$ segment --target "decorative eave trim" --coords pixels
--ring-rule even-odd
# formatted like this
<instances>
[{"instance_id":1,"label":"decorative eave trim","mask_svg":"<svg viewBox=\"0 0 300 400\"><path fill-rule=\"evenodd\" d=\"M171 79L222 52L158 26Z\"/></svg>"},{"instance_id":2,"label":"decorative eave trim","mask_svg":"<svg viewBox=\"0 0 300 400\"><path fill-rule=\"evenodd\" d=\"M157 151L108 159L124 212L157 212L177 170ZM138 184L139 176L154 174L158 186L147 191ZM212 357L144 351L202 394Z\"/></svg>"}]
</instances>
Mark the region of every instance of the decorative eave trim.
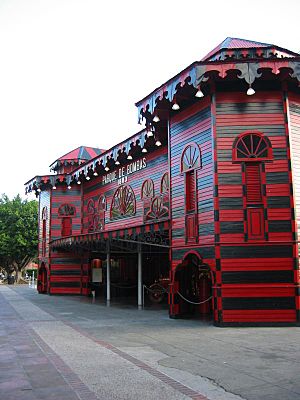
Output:
<instances>
[{"instance_id":1,"label":"decorative eave trim","mask_svg":"<svg viewBox=\"0 0 300 400\"><path fill-rule=\"evenodd\" d=\"M130 227L122 229L102 231L91 233L82 234L65 237L61 237L50 241L50 247L53 249L67 249L71 250L73 247L85 245L92 247L94 242L103 242L115 239L119 240L121 239L133 242L144 242L147 244L152 244L146 240L147 234L160 233L162 234L169 231L170 225L170 221L168 218L167 220L154 222L154 223L141 226ZM164 247L169 247L169 238L163 238L161 244L156 243L156 245Z\"/></svg>"},{"instance_id":2,"label":"decorative eave trim","mask_svg":"<svg viewBox=\"0 0 300 400\"><path fill-rule=\"evenodd\" d=\"M136 134L127 139L127 140L120 143L91 160L87 162L82 166L77 167L76 169L72 171L71 175L73 180L77 180L82 173L86 177L90 171L91 173L96 170L99 165L103 167L107 164L107 160L110 159L117 160L120 153L124 153L127 157L130 153L133 148L138 145L142 148L144 147L147 140L147 130L145 129Z\"/></svg>"},{"instance_id":3,"label":"decorative eave trim","mask_svg":"<svg viewBox=\"0 0 300 400\"><path fill-rule=\"evenodd\" d=\"M50 184L52 187L59 183L63 183L66 179L66 175L62 174L61 174L56 175L36 176L24 184L25 186L25 194L27 194L33 191L37 192L38 190L42 191L44 186L48 184Z\"/></svg>"},{"instance_id":4,"label":"decorative eave trim","mask_svg":"<svg viewBox=\"0 0 300 400\"><path fill-rule=\"evenodd\" d=\"M89 179L94 175L103 175L108 173L105 169L105 167L111 164L116 166L115 161L121 156L124 160L119 163L123 165L127 164L127 160L129 155L135 155L136 150L142 151L145 146L148 154L154 151L152 147L148 145L149 136L147 130L145 129L132 136L125 141L120 143L108 150L74 169L72 172L63 174L44 176L38 176L32 179L25 184L26 186L25 190L26 194L32 191L35 191L37 196L41 190L49 189L48 184L54 186L58 183L65 183L66 186L70 186L74 183L81 183L82 178ZM154 137L159 134L153 131ZM143 152L141 157L145 156Z\"/></svg>"},{"instance_id":5,"label":"decorative eave trim","mask_svg":"<svg viewBox=\"0 0 300 400\"><path fill-rule=\"evenodd\" d=\"M171 103L179 88L184 86L187 83L197 89L201 83L205 82L212 78L208 75L211 72L216 72L218 77L223 79L227 76L228 72L234 70L239 71L238 79L244 79L248 84L252 84L254 80L260 77L263 69L269 69L274 76L280 74L282 68L286 68L292 70L289 74L291 78L296 78L300 86L300 56L293 58L267 59L265 60L236 60L204 62L196 62L155 90L143 99L136 103L138 110L138 117L139 123L143 117L143 114L147 112L153 115L157 105L157 102L166 99Z\"/></svg>"},{"instance_id":6,"label":"decorative eave trim","mask_svg":"<svg viewBox=\"0 0 300 400\"><path fill-rule=\"evenodd\" d=\"M75 159L70 159L58 160L54 162L54 163L50 165L50 171L53 170L55 171L57 169L61 166L65 166L72 165L72 166L77 164L80 165L85 163L89 160L87 159L83 159L73 158Z\"/></svg>"}]
</instances>

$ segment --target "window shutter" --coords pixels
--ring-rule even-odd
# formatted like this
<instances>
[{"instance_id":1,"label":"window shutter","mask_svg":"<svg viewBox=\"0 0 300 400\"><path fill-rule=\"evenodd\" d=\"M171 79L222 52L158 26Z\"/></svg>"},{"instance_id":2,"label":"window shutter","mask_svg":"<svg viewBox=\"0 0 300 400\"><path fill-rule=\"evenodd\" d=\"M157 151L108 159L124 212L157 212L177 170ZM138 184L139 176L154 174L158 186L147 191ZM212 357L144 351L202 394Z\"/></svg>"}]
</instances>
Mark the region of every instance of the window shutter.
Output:
<instances>
[{"instance_id":1,"label":"window shutter","mask_svg":"<svg viewBox=\"0 0 300 400\"><path fill-rule=\"evenodd\" d=\"M65 217L63 218L62 219L62 236L70 236L72 233L72 219L69 217Z\"/></svg>"},{"instance_id":2,"label":"window shutter","mask_svg":"<svg viewBox=\"0 0 300 400\"><path fill-rule=\"evenodd\" d=\"M246 195L247 203L252 203L256 204L262 202L261 178L260 169L260 165L258 164L253 164L247 163L246 166Z\"/></svg>"},{"instance_id":3,"label":"window shutter","mask_svg":"<svg viewBox=\"0 0 300 400\"><path fill-rule=\"evenodd\" d=\"M42 226L42 238L45 239L46 237L46 221L47 220L43 219Z\"/></svg>"},{"instance_id":4,"label":"window shutter","mask_svg":"<svg viewBox=\"0 0 300 400\"><path fill-rule=\"evenodd\" d=\"M258 208L254 207L252 208L248 208L247 211L248 233L248 239L264 239L265 228L264 223L264 215L263 208Z\"/></svg>"},{"instance_id":5,"label":"window shutter","mask_svg":"<svg viewBox=\"0 0 300 400\"><path fill-rule=\"evenodd\" d=\"M186 173L186 211L188 212L195 211L196 209L196 188L195 175L195 171L193 170Z\"/></svg>"},{"instance_id":6,"label":"window shutter","mask_svg":"<svg viewBox=\"0 0 300 400\"><path fill-rule=\"evenodd\" d=\"M186 215L186 241L189 243L195 243L197 242L198 232L197 218L197 214L188 214L190 215Z\"/></svg>"},{"instance_id":7,"label":"window shutter","mask_svg":"<svg viewBox=\"0 0 300 400\"><path fill-rule=\"evenodd\" d=\"M197 211L197 197L196 176L196 172L193 170L186 172L185 177L186 212L185 229L186 243L196 243L198 239L198 225L197 218L198 220Z\"/></svg>"}]
</instances>

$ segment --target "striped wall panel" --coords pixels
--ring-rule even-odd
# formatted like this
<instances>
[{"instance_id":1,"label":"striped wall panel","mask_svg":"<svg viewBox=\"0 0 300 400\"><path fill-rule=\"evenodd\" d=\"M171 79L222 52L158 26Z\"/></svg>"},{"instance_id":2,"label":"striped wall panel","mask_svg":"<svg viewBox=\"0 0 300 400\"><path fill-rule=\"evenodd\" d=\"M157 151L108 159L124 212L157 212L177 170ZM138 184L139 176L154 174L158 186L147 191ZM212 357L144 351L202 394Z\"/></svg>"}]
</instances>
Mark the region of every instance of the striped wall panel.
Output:
<instances>
[{"instance_id":1,"label":"striped wall panel","mask_svg":"<svg viewBox=\"0 0 300 400\"><path fill-rule=\"evenodd\" d=\"M87 206L90 199L98 199L100 195L104 194L106 196L107 204L107 209L105 213L105 230L113 230L142 225L144 224L144 204L141 198L141 189L144 181L150 177L154 183L155 196L160 194L160 184L163 174L168 171L168 160L167 147L165 146L148 155L145 155L147 167L128 176L128 181L125 183L130 186L134 191L136 202L136 211L133 216L125 217L114 220L110 218L110 211L113 195L119 186L117 181L116 181L102 185L102 177L99 177L84 184L83 205L83 218L82 223L83 229L83 233L88 233L88 215Z\"/></svg>"},{"instance_id":2,"label":"striped wall panel","mask_svg":"<svg viewBox=\"0 0 300 400\"><path fill-rule=\"evenodd\" d=\"M49 286L49 294L81 294L81 261L77 255L72 255L72 253L64 253L60 254L56 252L51 251L50 263ZM56 190L52 190L51 206L52 210L51 217L51 241L62 236L62 219L58 214L59 207L64 204L74 205L76 212L75 216L72 216L72 235L81 234L81 219L82 215L81 210L81 187L72 187L71 191L64 187L58 186Z\"/></svg>"},{"instance_id":3,"label":"striped wall panel","mask_svg":"<svg viewBox=\"0 0 300 400\"><path fill-rule=\"evenodd\" d=\"M285 117L282 93L257 93L252 97L241 94L217 94L216 99L217 165L218 163L218 183L220 234L220 258L216 260L220 267L220 295L221 299L220 324L264 322L294 322L296 318L295 306L294 267L294 239L292 209L290 163L288 155L288 141L285 125ZM263 203L265 231L264 239L258 240L249 240L247 234L247 218L245 196L245 183L243 176L243 165L232 163L232 148L234 140L238 135L247 130L259 131L269 138L273 151L273 161L264 163L262 170Z\"/></svg>"},{"instance_id":4,"label":"striped wall panel","mask_svg":"<svg viewBox=\"0 0 300 400\"><path fill-rule=\"evenodd\" d=\"M69 204L74 206L76 210L76 215L72 219L72 235L81 234L81 219L82 215L81 210L81 187L77 187L73 185L72 189L69 190L65 187L58 186L56 190L52 190L52 198L51 205L52 209L51 218L51 240L61 237L62 227L62 218L58 214L58 210L61 205L65 204Z\"/></svg>"},{"instance_id":5,"label":"striped wall panel","mask_svg":"<svg viewBox=\"0 0 300 400\"><path fill-rule=\"evenodd\" d=\"M82 262L81 258L77 255L62 253L52 252L50 272L49 281L50 285L49 294L82 294Z\"/></svg>"},{"instance_id":6,"label":"striped wall panel","mask_svg":"<svg viewBox=\"0 0 300 400\"><path fill-rule=\"evenodd\" d=\"M191 248L195 248L209 244L213 244L214 240L214 228L213 183L213 165L212 154L210 106L208 100L206 99L185 110L179 114L172 117L170 121L170 150L171 172L171 193L172 215L172 256L173 262L178 259L178 254L185 253ZM192 142L197 143L201 149L202 163L202 168L197 170L197 201L198 223L198 239L196 244L186 243L185 234L185 205L184 176L180 171L181 155L186 145Z\"/></svg>"},{"instance_id":7,"label":"striped wall panel","mask_svg":"<svg viewBox=\"0 0 300 400\"><path fill-rule=\"evenodd\" d=\"M51 213L51 196L50 191L41 191L39 199L39 230L38 237L39 241L38 248L39 266L43 261L47 265L49 261L49 243L50 235ZM47 211L46 213L47 215L46 224L46 235L45 242L43 242L43 227L42 214L45 207ZM43 246L46 252L43 254Z\"/></svg>"},{"instance_id":8,"label":"striped wall panel","mask_svg":"<svg viewBox=\"0 0 300 400\"><path fill-rule=\"evenodd\" d=\"M300 220L300 96L290 95L289 98L289 124L290 134L291 156L292 174L293 180L294 202L294 208L296 223L296 239L299 240ZM298 286L296 290L296 308L299 321L300 319L300 288L299 257L299 241L298 244L298 250L296 258L297 263L295 268L299 268L295 272L295 279Z\"/></svg>"},{"instance_id":9,"label":"striped wall panel","mask_svg":"<svg viewBox=\"0 0 300 400\"><path fill-rule=\"evenodd\" d=\"M300 223L300 97L292 96L289 103L289 107L290 127L290 140L292 155L292 169L294 193L294 197L296 216L298 227L298 233L299 235Z\"/></svg>"}]
</instances>

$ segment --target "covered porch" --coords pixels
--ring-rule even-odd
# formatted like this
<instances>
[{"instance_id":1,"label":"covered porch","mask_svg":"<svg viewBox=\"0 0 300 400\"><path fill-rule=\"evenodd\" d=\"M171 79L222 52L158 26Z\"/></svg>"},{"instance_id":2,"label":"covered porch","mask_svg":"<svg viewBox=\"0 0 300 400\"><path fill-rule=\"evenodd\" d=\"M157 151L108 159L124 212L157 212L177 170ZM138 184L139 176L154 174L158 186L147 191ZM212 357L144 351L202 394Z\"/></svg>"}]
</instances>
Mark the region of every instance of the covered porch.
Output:
<instances>
[{"instance_id":1,"label":"covered porch","mask_svg":"<svg viewBox=\"0 0 300 400\"><path fill-rule=\"evenodd\" d=\"M160 223L148 224L139 227L127 228L105 232L100 232L71 236L57 239L50 242L51 258L55 259L58 253L61 259L63 254L75 256L82 260L80 282L82 295L91 296L99 301L105 301L107 305L117 301L128 304L137 304L138 308L142 308L150 299L154 303L166 303L168 289L170 264L169 259L169 220Z\"/></svg>"}]
</instances>

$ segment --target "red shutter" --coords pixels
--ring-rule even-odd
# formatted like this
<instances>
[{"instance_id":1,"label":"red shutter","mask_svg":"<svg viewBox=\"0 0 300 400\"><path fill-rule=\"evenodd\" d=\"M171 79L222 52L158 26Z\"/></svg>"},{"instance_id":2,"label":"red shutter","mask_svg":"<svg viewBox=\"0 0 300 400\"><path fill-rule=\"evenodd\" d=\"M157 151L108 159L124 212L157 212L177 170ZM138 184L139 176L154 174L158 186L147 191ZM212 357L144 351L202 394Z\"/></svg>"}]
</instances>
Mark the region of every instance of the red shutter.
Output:
<instances>
[{"instance_id":1,"label":"red shutter","mask_svg":"<svg viewBox=\"0 0 300 400\"><path fill-rule=\"evenodd\" d=\"M191 214L186 216L186 241L192 243L196 243L198 235L197 228L198 228L197 223L197 214Z\"/></svg>"},{"instance_id":2,"label":"red shutter","mask_svg":"<svg viewBox=\"0 0 300 400\"><path fill-rule=\"evenodd\" d=\"M185 184L186 206L186 222L185 227L186 243L196 243L198 239L197 202L196 171L192 170L185 173Z\"/></svg>"},{"instance_id":3,"label":"red shutter","mask_svg":"<svg viewBox=\"0 0 300 400\"><path fill-rule=\"evenodd\" d=\"M255 204L263 202L262 201L261 180L260 168L260 164L251 164L246 163L246 195L247 203L251 203Z\"/></svg>"},{"instance_id":4,"label":"red shutter","mask_svg":"<svg viewBox=\"0 0 300 400\"><path fill-rule=\"evenodd\" d=\"M195 171L190 171L186 173L186 211L188 212L195 211L196 209L196 188L195 175Z\"/></svg>"},{"instance_id":5,"label":"red shutter","mask_svg":"<svg viewBox=\"0 0 300 400\"><path fill-rule=\"evenodd\" d=\"M69 217L65 217L63 218L62 219L62 236L70 236L72 233L72 219Z\"/></svg>"},{"instance_id":6,"label":"red shutter","mask_svg":"<svg viewBox=\"0 0 300 400\"><path fill-rule=\"evenodd\" d=\"M265 230L264 223L264 213L262 208L248 208L247 210L248 232L248 239L264 239L264 234Z\"/></svg>"},{"instance_id":7,"label":"red shutter","mask_svg":"<svg viewBox=\"0 0 300 400\"><path fill-rule=\"evenodd\" d=\"M44 219L42 223L42 238L45 239L46 237L46 220Z\"/></svg>"}]
</instances>

